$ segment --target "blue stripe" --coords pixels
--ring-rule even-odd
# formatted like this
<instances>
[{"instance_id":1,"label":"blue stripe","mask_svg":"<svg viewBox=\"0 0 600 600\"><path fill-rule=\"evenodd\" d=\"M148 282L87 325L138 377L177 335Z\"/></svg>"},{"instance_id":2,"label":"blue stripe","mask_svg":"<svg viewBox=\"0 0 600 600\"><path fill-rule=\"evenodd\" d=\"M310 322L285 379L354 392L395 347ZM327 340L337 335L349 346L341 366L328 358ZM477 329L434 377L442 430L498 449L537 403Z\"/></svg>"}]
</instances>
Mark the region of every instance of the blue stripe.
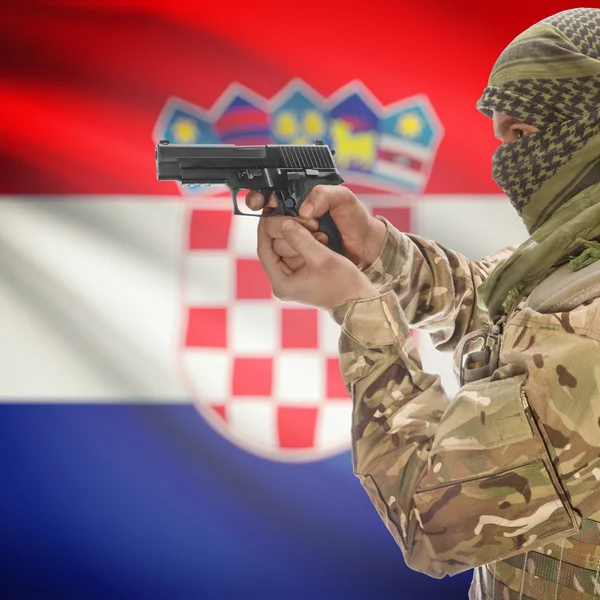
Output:
<instances>
[{"instance_id":1,"label":"blue stripe","mask_svg":"<svg viewBox=\"0 0 600 600\"><path fill-rule=\"evenodd\" d=\"M402 599L466 598L470 573L439 582L405 568L401 555L351 471L349 454L310 464L283 464L264 460L239 450L210 429L189 405L45 405L0 405L1 543L0 598L148 600L256 598L261 599L355 598Z\"/></svg>"}]
</instances>

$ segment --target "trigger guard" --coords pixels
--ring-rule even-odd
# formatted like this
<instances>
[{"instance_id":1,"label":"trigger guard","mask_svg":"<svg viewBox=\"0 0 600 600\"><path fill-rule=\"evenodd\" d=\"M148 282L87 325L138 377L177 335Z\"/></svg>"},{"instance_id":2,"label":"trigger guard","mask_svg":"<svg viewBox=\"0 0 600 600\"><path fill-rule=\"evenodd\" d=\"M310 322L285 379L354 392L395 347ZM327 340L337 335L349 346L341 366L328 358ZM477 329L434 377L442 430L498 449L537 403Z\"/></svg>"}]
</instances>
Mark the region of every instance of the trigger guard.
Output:
<instances>
[{"instance_id":1,"label":"trigger guard","mask_svg":"<svg viewBox=\"0 0 600 600\"><path fill-rule=\"evenodd\" d=\"M280 190L274 189L273 188L272 192L275 196L277 203L277 207L273 211L269 213L269 216L283 216L287 214L285 208L285 201L282 194Z\"/></svg>"}]
</instances>

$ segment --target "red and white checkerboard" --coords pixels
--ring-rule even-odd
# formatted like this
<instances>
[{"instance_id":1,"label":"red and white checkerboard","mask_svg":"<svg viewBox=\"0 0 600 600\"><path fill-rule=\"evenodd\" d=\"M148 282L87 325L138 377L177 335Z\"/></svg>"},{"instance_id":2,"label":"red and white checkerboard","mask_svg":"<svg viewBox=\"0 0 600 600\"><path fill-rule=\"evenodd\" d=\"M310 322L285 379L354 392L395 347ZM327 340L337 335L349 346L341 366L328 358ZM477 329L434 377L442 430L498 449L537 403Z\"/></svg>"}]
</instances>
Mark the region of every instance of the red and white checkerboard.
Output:
<instances>
[{"instance_id":1,"label":"red and white checkerboard","mask_svg":"<svg viewBox=\"0 0 600 600\"><path fill-rule=\"evenodd\" d=\"M339 373L337 348L339 328L328 314L302 305L281 302L272 296L270 285L256 256L256 218L233 217L230 206L222 210L205 201L189 207L182 285L184 309L184 325L182 339L182 365L200 412L220 433L245 449L276 460L314 460L350 448L351 401Z\"/></svg>"}]
</instances>

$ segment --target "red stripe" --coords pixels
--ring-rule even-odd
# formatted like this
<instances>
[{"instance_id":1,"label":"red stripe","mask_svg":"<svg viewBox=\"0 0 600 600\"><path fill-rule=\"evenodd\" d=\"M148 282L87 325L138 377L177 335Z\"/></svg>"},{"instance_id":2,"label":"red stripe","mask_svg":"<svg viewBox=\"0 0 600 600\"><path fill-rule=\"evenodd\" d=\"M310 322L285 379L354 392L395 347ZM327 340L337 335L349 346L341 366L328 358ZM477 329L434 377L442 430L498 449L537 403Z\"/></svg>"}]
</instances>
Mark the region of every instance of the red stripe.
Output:
<instances>
[{"instance_id":1,"label":"red stripe","mask_svg":"<svg viewBox=\"0 0 600 600\"><path fill-rule=\"evenodd\" d=\"M472 108L489 76L490 68L507 43L532 23L566 7L558 0L504 5L512 17L500 27L489 26L495 21L494 6L476 2L460 13L440 2L434 6L370 0L369 10L361 13L361 44L347 44L347 31L356 29L356 13L339 0L320 4L319 11L299 11L291 4L270 11L261 3L232 23L231 17L241 5L232 0L223 11L223 3L190 3L183 12L177 4L155 0L124 0L120 2L57 0L51 3L36 3L35 11L26 3L9 3L0 22L0 36L9 51L3 57L0 93L0 193L95 194L151 194L174 195L174 185L156 181L152 135L154 125L168 97L177 96L209 111L231 83L239 82L270 101L292 78L300 77L327 99L351 80L361 80L384 107L419 93L427 94L446 132L427 189L432 193L499 193L488 168L491 155L496 147L490 122ZM297 31L313 31L333 22L337 23L319 43L299 43L296 35L277 36L277 51L261 37L247 32L284 31L292 20ZM400 38L393 27L401 20L406 25ZM397 56L411 57L400 63Z\"/></svg>"},{"instance_id":2,"label":"red stripe","mask_svg":"<svg viewBox=\"0 0 600 600\"><path fill-rule=\"evenodd\" d=\"M232 131L251 131L259 129L268 129L269 123L269 119L267 114L254 109L239 108L226 113L216 122L215 127L220 134L224 135Z\"/></svg>"},{"instance_id":3,"label":"red stripe","mask_svg":"<svg viewBox=\"0 0 600 600\"><path fill-rule=\"evenodd\" d=\"M409 169L417 171L421 171L425 165L419 160L406 154L397 152L380 149L378 155L379 160L390 162L390 163L404 166Z\"/></svg>"}]
</instances>

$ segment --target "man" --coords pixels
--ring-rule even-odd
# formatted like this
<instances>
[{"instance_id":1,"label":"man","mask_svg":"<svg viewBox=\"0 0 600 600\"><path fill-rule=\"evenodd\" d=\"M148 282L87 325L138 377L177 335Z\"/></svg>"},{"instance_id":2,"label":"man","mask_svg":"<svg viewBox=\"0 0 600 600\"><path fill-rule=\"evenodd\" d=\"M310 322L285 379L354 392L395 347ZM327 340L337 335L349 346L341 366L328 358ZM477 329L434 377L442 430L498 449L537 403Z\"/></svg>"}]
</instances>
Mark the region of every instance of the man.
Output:
<instances>
[{"instance_id":1,"label":"man","mask_svg":"<svg viewBox=\"0 0 600 600\"><path fill-rule=\"evenodd\" d=\"M492 259L477 262L418 237L401 233L384 220L373 218L349 189L319 186L305 202L299 219L273 217L259 220L258 255L278 297L303 302L329 311L341 326L340 369L354 400L352 437L354 470L411 567L437 577L476 567L471 598L600 598L600 298L589 300L567 312L542 312L528 306L532 291L561 265L572 260L576 268L600 258L600 170L600 9L578 9L562 12L528 29L511 43L498 60L477 108L490 117L502 144L493 157L493 175L523 219L532 237L509 255L506 251ZM459 347L457 360L462 361L474 331L484 329L488 352L480 349L467 356L462 387L451 405L436 375L424 373L408 326L428 330L439 350ZM344 238L345 258L326 249L315 219L329 210ZM260 194L250 194L247 201L254 208L263 203Z\"/></svg>"}]
</instances>

